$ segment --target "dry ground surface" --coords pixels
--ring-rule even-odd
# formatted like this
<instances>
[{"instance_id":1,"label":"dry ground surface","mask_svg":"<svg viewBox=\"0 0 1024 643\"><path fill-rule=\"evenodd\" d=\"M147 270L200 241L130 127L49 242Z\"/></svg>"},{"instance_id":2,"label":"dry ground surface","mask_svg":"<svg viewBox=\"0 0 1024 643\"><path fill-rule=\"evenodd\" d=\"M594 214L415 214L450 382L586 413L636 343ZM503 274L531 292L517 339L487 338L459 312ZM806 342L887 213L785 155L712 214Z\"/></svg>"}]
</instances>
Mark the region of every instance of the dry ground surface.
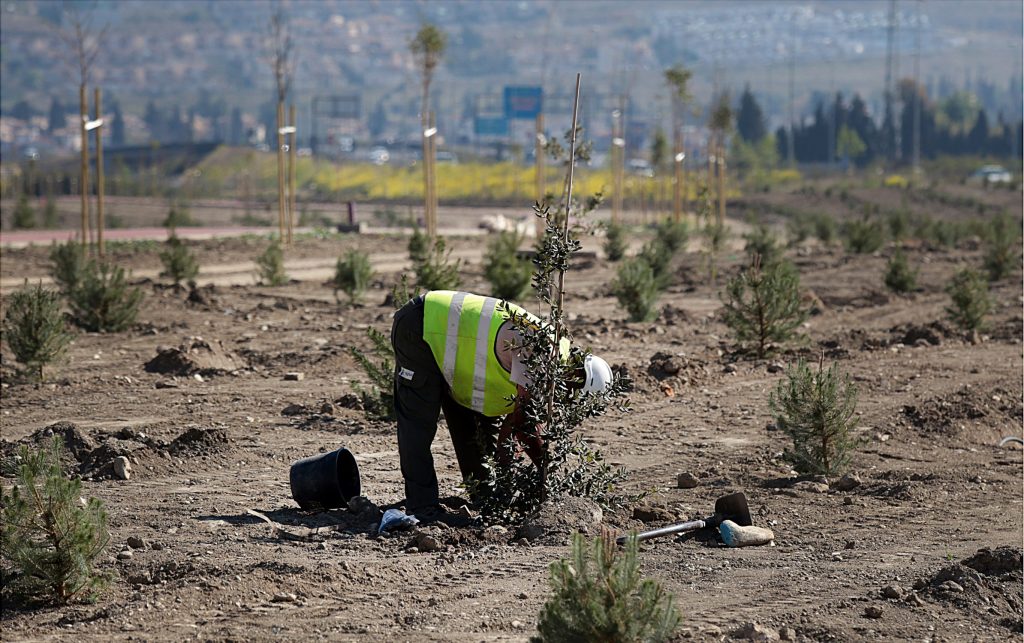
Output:
<instances>
[{"instance_id":1,"label":"dry ground surface","mask_svg":"<svg viewBox=\"0 0 1024 643\"><path fill-rule=\"evenodd\" d=\"M602 259L579 261L568 277L568 307L575 339L628 371L635 381L630 413L612 412L586 426L586 435L628 473L626 491L650 493L640 504L604 513L603 523L618 531L651 528L710 513L716 498L738 489L748 494L756 523L773 528L777 540L772 547L728 549L709 537L663 538L641 546L642 570L671 589L684 619L678 639L722 640L752 622L797 640L1021 640L1022 450L996 446L1002 436L1022 434L1021 271L994 285L995 309L988 328L974 344L946 323L944 284L959 265L981 261L971 242L951 251L907 245L910 261L921 268L919 291L903 297L886 293L881 278L891 247L867 257L813 245L788 251L817 302L801 343L760 362L738 357L719 315L718 289L706 282L698 253L683 255L657 321L630 324L607 291L615 269ZM17 380L12 354L3 347L3 450L56 430L75 445L86 494L102 498L110 514L111 545L99 565L113 580L95 603L43 608L3 605L3 640L526 640L547 594L547 565L568 553L566 532L555 530L531 543L509 528L430 528L438 549L421 552L412 533L373 537L374 511L300 512L289 495L288 465L299 458L346 446L359 462L364 494L381 508L403 500L394 425L367 420L351 403L355 386L364 380L347 347L367 347L366 327L388 331L393 308L382 303L404 262L404 241L395 236L304 238L287 256L292 268L309 259L329 266L344 248L358 246L371 253L380 272L364 306L337 305L323 276L305 276L279 289L251 286L247 263L266 243L257 239L202 241L195 246L210 286L196 302L152 276L140 280L147 295L137 325L120 335L77 333L68 358L40 388ZM852 461L859 487L796 477L780 456L788 441L772 424L767 394L783 376L777 368L823 352L848 372L860 391L858 431L867 441ZM160 346L176 346L196 336L221 347L237 361L233 372L175 375L144 370ZM46 248L4 251L4 279L45 275ZM460 496L454 452L442 425L433 447L443 495ZM453 239L456 253L466 260L463 288L483 292L480 238ZM159 271L156 247L115 248L116 259L142 276ZM290 529L339 525L304 541L277 537L249 508ZM129 480L111 479L105 465L117 454L128 455L134 471ZM233 266L247 277L216 282L218 266ZM724 259L726 274L736 271L743 254L734 248ZM683 471L699 480L694 489L676 487ZM293 370L305 374L301 382L282 379Z\"/></svg>"}]
</instances>

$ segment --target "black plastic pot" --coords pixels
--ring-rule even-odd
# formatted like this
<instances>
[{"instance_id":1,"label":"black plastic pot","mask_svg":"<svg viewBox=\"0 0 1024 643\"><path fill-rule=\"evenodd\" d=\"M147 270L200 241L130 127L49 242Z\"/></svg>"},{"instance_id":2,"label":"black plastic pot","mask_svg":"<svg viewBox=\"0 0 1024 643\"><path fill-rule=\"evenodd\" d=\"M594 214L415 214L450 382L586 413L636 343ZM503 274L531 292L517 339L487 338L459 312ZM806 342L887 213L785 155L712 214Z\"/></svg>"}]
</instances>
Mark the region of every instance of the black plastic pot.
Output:
<instances>
[{"instance_id":1,"label":"black plastic pot","mask_svg":"<svg viewBox=\"0 0 1024 643\"><path fill-rule=\"evenodd\" d=\"M290 487L293 498L302 509L309 510L339 508L347 505L348 500L359 495L361 487L358 466L351 452L342 447L335 451L305 458L292 463L290 470Z\"/></svg>"}]
</instances>

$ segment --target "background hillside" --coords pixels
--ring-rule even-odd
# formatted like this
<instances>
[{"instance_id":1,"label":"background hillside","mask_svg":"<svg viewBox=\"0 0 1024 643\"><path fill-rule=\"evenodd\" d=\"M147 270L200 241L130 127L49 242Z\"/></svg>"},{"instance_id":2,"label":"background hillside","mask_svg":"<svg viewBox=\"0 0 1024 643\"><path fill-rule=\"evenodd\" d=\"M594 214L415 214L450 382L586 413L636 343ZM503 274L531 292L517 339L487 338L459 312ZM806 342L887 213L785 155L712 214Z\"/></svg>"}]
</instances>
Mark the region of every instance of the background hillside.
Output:
<instances>
[{"instance_id":1,"label":"background hillside","mask_svg":"<svg viewBox=\"0 0 1024 643\"><path fill-rule=\"evenodd\" d=\"M617 94L629 94L630 120L661 124L669 111L661 72L673 63L683 63L695 70L693 90L698 106L708 103L714 86L740 92L748 83L762 104L769 129L788 121L790 65L797 115L810 115L818 98L831 92L860 93L876 116L881 109L885 67L888 2L565 2L524 0L519 2L354 2L325 0L286 4L296 44L297 66L292 94L301 122L308 123L311 100L318 95L356 93L361 99L360 127L386 138L416 138L419 79L407 42L422 22L432 22L448 33L449 45L432 90L441 130L451 138L471 134L472 116L490 110L507 84L542 85L555 120L575 71L583 72L596 122L603 124ZM243 132L273 119L272 80L265 45L270 3L232 0L172 0L164 2L102 0L96 4L95 25L111 25L95 65L94 82L104 87L106 105L117 105L125 114L128 143L145 143L151 136L145 121L147 108L201 119L193 135L201 140L230 139L233 126ZM990 113L1021 114L1021 2L978 1L968 2L898 2L894 75L910 75L916 34L920 36L921 82L937 100L959 89L971 90ZM19 110L45 116L55 99L74 112L78 87L60 31L67 28L62 2L21 0L3 2L1 107L6 116ZM301 127L300 143L311 132Z\"/></svg>"}]
</instances>

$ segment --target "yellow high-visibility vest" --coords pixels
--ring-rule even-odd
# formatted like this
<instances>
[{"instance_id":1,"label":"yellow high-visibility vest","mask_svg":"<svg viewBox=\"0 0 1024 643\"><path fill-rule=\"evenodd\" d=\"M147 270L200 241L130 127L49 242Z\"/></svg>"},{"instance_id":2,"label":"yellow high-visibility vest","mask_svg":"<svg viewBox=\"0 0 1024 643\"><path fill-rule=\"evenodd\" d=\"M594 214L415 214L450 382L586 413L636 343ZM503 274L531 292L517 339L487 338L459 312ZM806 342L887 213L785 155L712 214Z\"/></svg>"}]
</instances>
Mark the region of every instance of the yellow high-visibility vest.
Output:
<instances>
[{"instance_id":1,"label":"yellow high-visibility vest","mask_svg":"<svg viewBox=\"0 0 1024 643\"><path fill-rule=\"evenodd\" d=\"M511 312L525 316L540 329L541 321L520 307L496 298L451 291L431 291L425 295L423 338L430 347L435 360L451 390L453 398L461 405L491 418L512 412L517 389L511 378L511 373L502 366L496 355L498 331L503 323L509 320ZM562 353L568 354L568 340L563 339Z\"/></svg>"}]
</instances>

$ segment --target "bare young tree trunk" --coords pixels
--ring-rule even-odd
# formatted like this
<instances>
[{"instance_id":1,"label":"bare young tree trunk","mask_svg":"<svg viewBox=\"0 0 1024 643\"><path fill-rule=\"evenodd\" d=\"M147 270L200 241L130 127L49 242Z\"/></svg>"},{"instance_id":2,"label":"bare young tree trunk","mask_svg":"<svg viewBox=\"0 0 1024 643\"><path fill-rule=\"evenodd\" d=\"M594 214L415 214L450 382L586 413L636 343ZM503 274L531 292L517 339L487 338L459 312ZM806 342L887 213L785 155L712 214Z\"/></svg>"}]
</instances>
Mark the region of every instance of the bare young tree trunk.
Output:
<instances>
[{"instance_id":1,"label":"bare young tree trunk","mask_svg":"<svg viewBox=\"0 0 1024 643\"><path fill-rule=\"evenodd\" d=\"M726 199L725 190L725 178L726 164L724 156L724 147L723 142L724 136L720 136L718 140L717 164L718 168L718 179L717 183L718 201L718 226L724 225Z\"/></svg>"},{"instance_id":2,"label":"bare young tree trunk","mask_svg":"<svg viewBox=\"0 0 1024 643\"><path fill-rule=\"evenodd\" d=\"M80 122L79 126L81 145L80 166L81 216L81 236L80 241L83 246L91 246L91 230L89 192L90 185L89 168L88 134L86 128L86 124L88 120L88 107L86 95L86 88L84 80L79 89L80 105Z\"/></svg>"},{"instance_id":3,"label":"bare young tree trunk","mask_svg":"<svg viewBox=\"0 0 1024 643\"><path fill-rule=\"evenodd\" d=\"M96 183L97 205L96 238L98 255L102 260L105 254L104 239L104 175L102 133L103 127L101 123L95 128L96 162ZM97 120L102 119L101 89L97 87L94 91L94 100Z\"/></svg>"},{"instance_id":4,"label":"bare young tree trunk","mask_svg":"<svg viewBox=\"0 0 1024 643\"><path fill-rule=\"evenodd\" d=\"M284 136L283 132L284 122L284 107L283 100L279 100L277 106L277 172L278 186L279 226L279 238L282 243L286 243L285 202L285 179L284 156Z\"/></svg>"},{"instance_id":5,"label":"bare young tree trunk","mask_svg":"<svg viewBox=\"0 0 1024 643\"><path fill-rule=\"evenodd\" d=\"M430 76L428 71L424 75L421 109L422 162L424 191L424 224L428 235L432 240L436 233L433 222L432 207L433 202L430 166L431 152L431 138L428 134L430 123L428 107Z\"/></svg>"},{"instance_id":6,"label":"bare young tree trunk","mask_svg":"<svg viewBox=\"0 0 1024 643\"><path fill-rule=\"evenodd\" d=\"M426 166L428 170L429 182L429 202L430 218L428 228L428 235L432 238L436 237L438 232L438 219L437 215L438 207L437 178L436 180L436 143L437 139L436 116L434 112L430 110L429 115L429 129L434 132L428 139L428 149L429 153Z\"/></svg>"},{"instance_id":7,"label":"bare young tree trunk","mask_svg":"<svg viewBox=\"0 0 1024 643\"><path fill-rule=\"evenodd\" d=\"M293 44L287 22L287 18L282 4L278 2L273 5L269 26L270 45L268 50L270 63L274 74L277 104L277 143L279 230L279 238L284 245L290 243L290 237L287 233L286 216L284 151L285 135L282 130L285 126L284 105L291 84L294 60L292 56Z\"/></svg>"},{"instance_id":8,"label":"bare young tree trunk","mask_svg":"<svg viewBox=\"0 0 1024 643\"><path fill-rule=\"evenodd\" d=\"M673 130L673 166L674 170L673 181L673 220L676 224L680 221L682 213L682 160L680 156L682 153L681 134L679 126L674 117Z\"/></svg>"},{"instance_id":9,"label":"bare young tree trunk","mask_svg":"<svg viewBox=\"0 0 1024 643\"><path fill-rule=\"evenodd\" d=\"M80 189L81 195L81 219L80 242L84 245L91 244L91 221L89 209L89 193L91 184L89 178L89 149L86 125L89 110L86 91L91 69L110 25L105 26L96 34L91 26L93 6L84 13L80 13L78 3L67 3L66 14L71 28L70 32L58 31L59 36L67 44L69 53L68 62L77 72L79 83L80 117L79 131L81 142Z\"/></svg>"},{"instance_id":10,"label":"bare young tree trunk","mask_svg":"<svg viewBox=\"0 0 1024 643\"><path fill-rule=\"evenodd\" d=\"M289 143L288 172L289 176L288 183L288 193L289 197L288 210L288 227L287 231L288 237L287 244L291 245L293 241L293 230L295 225L296 195L296 144L297 140L296 121L296 110L293 103L289 109Z\"/></svg>"}]
</instances>

